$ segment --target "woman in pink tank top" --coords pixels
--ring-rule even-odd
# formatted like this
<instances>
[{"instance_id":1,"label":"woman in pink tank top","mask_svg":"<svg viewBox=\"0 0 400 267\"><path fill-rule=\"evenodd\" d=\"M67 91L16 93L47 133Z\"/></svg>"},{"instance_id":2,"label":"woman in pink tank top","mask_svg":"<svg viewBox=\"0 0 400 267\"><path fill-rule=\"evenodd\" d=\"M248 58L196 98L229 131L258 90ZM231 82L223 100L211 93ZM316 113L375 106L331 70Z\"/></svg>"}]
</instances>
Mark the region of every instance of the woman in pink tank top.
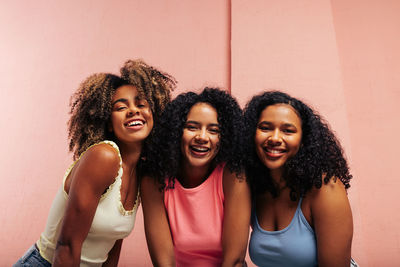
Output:
<instances>
[{"instance_id":1,"label":"woman in pink tank top","mask_svg":"<svg viewBox=\"0 0 400 267\"><path fill-rule=\"evenodd\" d=\"M148 176L142 180L141 189L146 236L150 255L155 266L242 266L245 258L250 220L250 192L242 172L242 131L243 127L242 112L235 99L223 90L206 88L199 95L192 92L181 94L167 106L155 129L154 138L149 150L148 164Z\"/></svg>"}]
</instances>

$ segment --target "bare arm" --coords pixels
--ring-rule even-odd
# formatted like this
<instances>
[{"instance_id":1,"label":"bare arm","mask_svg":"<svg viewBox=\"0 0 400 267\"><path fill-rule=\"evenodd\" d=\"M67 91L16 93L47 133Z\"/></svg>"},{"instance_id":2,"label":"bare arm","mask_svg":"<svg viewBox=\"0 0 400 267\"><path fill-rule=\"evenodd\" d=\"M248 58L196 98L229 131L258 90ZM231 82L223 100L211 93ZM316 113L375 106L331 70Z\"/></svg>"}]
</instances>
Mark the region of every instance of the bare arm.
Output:
<instances>
[{"instance_id":1,"label":"bare arm","mask_svg":"<svg viewBox=\"0 0 400 267\"><path fill-rule=\"evenodd\" d=\"M69 178L70 183L66 183L65 189L68 193L69 197L60 232L53 261L53 266L79 266L82 244L86 238L92 222L99 201L102 194L114 180L117 174L119 167L119 158L117 152L110 146L105 144L101 144L92 147L84 154L74 167Z\"/></svg>"},{"instance_id":2,"label":"bare arm","mask_svg":"<svg viewBox=\"0 0 400 267\"><path fill-rule=\"evenodd\" d=\"M249 231L251 208L250 191L245 178L240 180L225 167L223 180L225 201L224 204L224 217L222 242L223 246L223 255L224 257L222 266L226 267L237 266L242 266L245 258L247 246Z\"/></svg>"},{"instance_id":3,"label":"bare arm","mask_svg":"<svg viewBox=\"0 0 400 267\"><path fill-rule=\"evenodd\" d=\"M104 262L102 266L105 267L115 267L118 265L121 248L123 239L120 239L116 241L113 247L108 254L108 258L107 258L106 262Z\"/></svg>"},{"instance_id":4,"label":"bare arm","mask_svg":"<svg viewBox=\"0 0 400 267\"><path fill-rule=\"evenodd\" d=\"M146 239L150 255L154 266L175 266L175 260L174 249L167 216L164 205L163 194L159 189L159 184L155 180L150 177L143 177L141 184L141 193Z\"/></svg>"},{"instance_id":5,"label":"bare arm","mask_svg":"<svg viewBox=\"0 0 400 267\"><path fill-rule=\"evenodd\" d=\"M320 189L314 189L311 193L311 214L316 234L318 255L318 266L325 267L334 266L336 267L341 266L346 267L350 266L351 250L351 246L353 231L353 225L351 209L346 193L345 189L341 181L338 178L335 183L332 178L328 184L323 184Z\"/></svg>"}]
</instances>

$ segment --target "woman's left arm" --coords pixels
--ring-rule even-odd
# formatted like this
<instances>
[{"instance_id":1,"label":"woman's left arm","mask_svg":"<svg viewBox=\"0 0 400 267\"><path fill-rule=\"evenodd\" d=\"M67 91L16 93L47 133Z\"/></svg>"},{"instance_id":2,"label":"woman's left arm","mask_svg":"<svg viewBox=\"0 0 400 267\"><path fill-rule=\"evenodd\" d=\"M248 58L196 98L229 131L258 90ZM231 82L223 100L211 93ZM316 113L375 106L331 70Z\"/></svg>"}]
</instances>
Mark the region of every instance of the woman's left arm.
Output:
<instances>
[{"instance_id":1,"label":"woman's left arm","mask_svg":"<svg viewBox=\"0 0 400 267\"><path fill-rule=\"evenodd\" d=\"M238 179L235 173L230 172L228 168L225 168L223 177L224 201L224 216L222 240L223 250L223 262L222 266L226 267L239 266L243 265L246 253L249 231L251 208L250 192L248 184L244 176L243 179Z\"/></svg>"},{"instance_id":2,"label":"woman's left arm","mask_svg":"<svg viewBox=\"0 0 400 267\"><path fill-rule=\"evenodd\" d=\"M118 266L119 256L121 252L122 242L123 239L118 239L115 243L113 247L108 254L107 260L104 262L102 266L105 267Z\"/></svg>"},{"instance_id":3,"label":"woman's left arm","mask_svg":"<svg viewBox=\"0 0 400 267\"><path fill-rule=\"evenodd\" d=\"M337 266L350 267L352 237L353 233L353 225L351 209L343 183L338 179L332 178L328 184L323 184L320 189L314 189L311 193L311 214L317 240L318 260L318 265L322 267L332 266L339 267Z\"/></svg>"},{"instance_id":4,"label":"woman's left arm","mask_svg":"<svg viewBox=\"0 0 400 267\"><path fill-rule=\"evenodd\" d=\"M120 239L116 241L113 247L108 254L108 257L106 261L102 265L102 267L114 267L118 265L123 239Z\"/></svg>"}]
</instances>

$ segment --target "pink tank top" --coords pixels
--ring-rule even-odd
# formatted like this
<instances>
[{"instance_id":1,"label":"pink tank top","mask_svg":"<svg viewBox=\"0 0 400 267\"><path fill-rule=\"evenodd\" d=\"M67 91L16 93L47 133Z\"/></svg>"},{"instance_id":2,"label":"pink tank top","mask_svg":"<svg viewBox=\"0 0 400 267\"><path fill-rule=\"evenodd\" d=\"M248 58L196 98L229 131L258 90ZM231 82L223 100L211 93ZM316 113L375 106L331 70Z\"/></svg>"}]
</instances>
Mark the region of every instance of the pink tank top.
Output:
<instances>
[{"instance_id":1,"label":"pink tank top","mask_svg":"<svg viewBox=\"0 0 400 267\"><path fill-rule=\"evenodd\" d=\"M184 188L176 178L175 183L175 188L165 190L164 195L164 201L167 212L175 250L175 257L177 266L197 266L201 267L214 266L220 266L222 263L222 235L224 211L224 197L222 179L223 175L224 163L218 165L207 179L200 185L194 188Z\"/></svg>"}]
</instances>

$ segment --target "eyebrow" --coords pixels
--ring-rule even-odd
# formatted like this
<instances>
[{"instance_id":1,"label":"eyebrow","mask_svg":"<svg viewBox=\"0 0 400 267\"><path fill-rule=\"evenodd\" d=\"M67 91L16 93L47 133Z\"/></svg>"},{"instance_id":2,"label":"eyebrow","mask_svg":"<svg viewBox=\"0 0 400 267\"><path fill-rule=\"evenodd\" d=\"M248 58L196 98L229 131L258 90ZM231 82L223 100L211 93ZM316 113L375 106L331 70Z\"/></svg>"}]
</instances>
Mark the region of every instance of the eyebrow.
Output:
<instances>
[{"instance_id":1,"label":"eyebrow","mask_svg":"<svg viewBox=\"0 0 400 267\"><path fill-rule=\"evenodd\" d=\"M118 99L112 103L112 105L113 107L116 103L121 102L125 103L129 101L128 100L124 98L119 98L121 99Z\"/></svg>"},{"instance_id":2,"label":"eyebrow","mask_svg":"<svg viewBox=\"0 0 400 267\"><path fill-rule=\"evenodd\" d=\"M186 124L193 124L200 125L200 123L196 121L188 120L190 121L186 121ZM209 124L208 125L208 126L217 127L222 127L218 124L213 123Z\"/></svg>"},{"instance_id":3,"label":"eyebrow","mask_svg":"<svg viewBox=\"0 0 400 267\"><path fill-rule=\"evenodd\" d=\"M292 127L297 128L294 124L288 123L284 123L283 126L288 127Z\"/></svg>"},{"instance_id":4,"label":"eyebrow","mask_svg":"<svg viewBox=\"0 0 400 267\"><path fill-rule=\"evenodd\" d=\"M297 128L294 124L288 123L283 123L283 125L281 126L288 127L293 127L297 129ZM263 121L257 124L259 125L266 124L267 124L269 125L274 123L267 121Z\"/></svg>"}]
</instances>

